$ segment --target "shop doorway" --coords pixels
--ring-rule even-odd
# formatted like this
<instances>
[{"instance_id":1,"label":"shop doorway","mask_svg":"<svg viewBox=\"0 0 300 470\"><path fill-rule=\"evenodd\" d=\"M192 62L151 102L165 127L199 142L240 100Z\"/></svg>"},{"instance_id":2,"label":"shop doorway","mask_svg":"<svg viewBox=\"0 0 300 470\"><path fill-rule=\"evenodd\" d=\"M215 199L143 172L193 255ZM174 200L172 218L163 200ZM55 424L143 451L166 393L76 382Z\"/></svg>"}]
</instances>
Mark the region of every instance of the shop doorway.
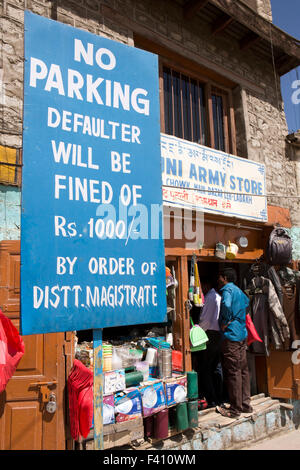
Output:
<instances>
[{"instance_id":1,"label":"shop doorway","mask_svg":"<svg viewBox=\"0 0 300 470\"><path fill-rule=\"evenodd\" d=\"M225 268L233 268L237 275L237 280L236 285L243 291L246 289L251 277L250 269L252 263L242 262L235 262L216 260L208 261L198 260L197 263L199 274L200 282L208 278L212 283L212 287L219 293L218 278L220 271ZM257 392L257 385L255 363L255 355L248 351L247 354L248 365L250 376L251 395L255 395ZM193 306L193 307L190 311L190 315L194 324L199 323L201 316L202 308ZM201 361L201 353L191 353L191 360L193 369L199 372L201 368L198 363ZM188 270L189 278L190 280L191 268L191 261L189 258L188 263ZM223 394L223 398L226 402L227 394L226 390L224 387ZM221 364L217 367L217 375L220 374ZM205 391L205 387L201 386L200 385L201 380L199 380L199 388Z\"/></svg>"},{"instance_id":2,"label":"shop doorway","mask_svg":"<svg viewBox=\"0 0 300 470\"><path fill-rule=\"evenodd\" d=\"M0 450L64 450L68 439L65 410L66 393L65 382L69 366L67 356L71 352L72 339L69 333L54 333L50 334L24 336L25 352L14 375L8 383L5 391L0 394ZM20 241L5 241L0 243L0 306L3 312L19 330L20 320ZM40 387L37 383L42 383L55 395L57 406L56 411L50 414L45 410Z\"/></svg>"}]
</instances>

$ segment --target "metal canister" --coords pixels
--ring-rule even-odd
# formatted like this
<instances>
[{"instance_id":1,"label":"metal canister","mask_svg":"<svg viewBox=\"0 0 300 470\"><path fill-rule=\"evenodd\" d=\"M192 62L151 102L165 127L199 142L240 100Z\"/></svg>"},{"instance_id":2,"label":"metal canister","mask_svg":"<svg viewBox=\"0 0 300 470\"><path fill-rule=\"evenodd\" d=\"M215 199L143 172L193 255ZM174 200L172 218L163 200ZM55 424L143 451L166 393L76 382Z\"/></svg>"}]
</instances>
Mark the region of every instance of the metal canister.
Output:
<instances>
[{"instance_id":1,"label":"metal canister","mask_svg":"<svg viewBox=\"0 0 300 470\"><path fill-rule=\"evenodd\" d=\"M159 377L161 378L165 378L172 377L172 350L169 348L164 349L160 348L162 349L158 349L158 367Z\"/></svg>"}]
</instances>

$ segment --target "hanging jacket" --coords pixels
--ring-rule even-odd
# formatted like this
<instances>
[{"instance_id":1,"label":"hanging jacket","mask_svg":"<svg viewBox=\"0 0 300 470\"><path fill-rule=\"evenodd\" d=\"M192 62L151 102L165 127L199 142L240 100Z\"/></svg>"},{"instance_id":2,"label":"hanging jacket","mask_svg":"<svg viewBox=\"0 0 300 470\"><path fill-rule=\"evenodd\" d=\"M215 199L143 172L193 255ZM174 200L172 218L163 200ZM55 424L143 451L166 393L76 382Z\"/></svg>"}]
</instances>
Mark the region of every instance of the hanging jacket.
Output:
<instances>
[{"instance_id":1,"label":"hanging jacket","mask_svg":"<svg viewBox=\"0 0 300 470\"><path fill-rule=\"evenodd\" d=\"M266 277L271 280L272 283L274 287L280 303L282 307L283 305L283 292L281 284L280 279L274 267L275 266L270 266L267 271Z\"/></svg>"},{"instance_id":2,"label":"hanging jacket","mask_svg":"<svg viewBox=\"0 0 300 470\"><path fill-rule=\"evenodd\" d=\"M261 276L270 279L275 289L277 295L280 302L281 306L283 306L283 294L280 279L274 267L275 266L270 266L270 265L263 261L259 261L259 262L253 264L250 268L250 280L248 276L249 283L251 279L252 279L256 276Z\"/></svg>"},{"instance_id":3,"label":"hanging jacket","mask_svg":"<svg viewBox=\"0 0 300 470\"><path fill-rule=\"evenodd\" d=\"M298 272L294 271L287 267L281 267L278 272L278 276L282 286L283 296L283 310L287 319L288 324L290 329L291 341L291 347L293 347L293 342L300 340L300 320L299 309L300 305L299 298L299 279Z\"/></svg>"},{"instance_id":4,"label":"hanging jacket","mask_svg":"<svg viewBox=\"0 0 300 470\"><path fill-rule=\"evenodd\" d=\"M68 384L69 406L70 427L71 435L74 440L78 440L81 436L86 438L92 425L93 417L93 372L78 360L74 358L73 366L70 372L67 383Z\"/></svg>"},{"instance_id":5,"label":"hanging jacket","mask_svg":"<svg viewBox=\"0 0 300 470\"><path fill-rule=\"evenodd\" d=\"M252 343L253 352L269 355L269 345L270 341L274 345L276 349L285 349L286 341L290 339L290 334L288 324L274 287L270 279L268 279L262 276L256 276L251 280L247 290L247 293L251 300L251 314L254 325L263 343Z\"/></svg>"},{"instance_id":6,"label":"hanging jacket","mask_svg":"<svg viewBox=\"0 0 300 470\"><path fill-rule=\"evenodd\" d=\"M8 382L14 374L19 363L24 354L25 350L24 343L18 331L10 319L5 316L0 309L0 393L4 391Z\"/></svg>"}]
</instances>

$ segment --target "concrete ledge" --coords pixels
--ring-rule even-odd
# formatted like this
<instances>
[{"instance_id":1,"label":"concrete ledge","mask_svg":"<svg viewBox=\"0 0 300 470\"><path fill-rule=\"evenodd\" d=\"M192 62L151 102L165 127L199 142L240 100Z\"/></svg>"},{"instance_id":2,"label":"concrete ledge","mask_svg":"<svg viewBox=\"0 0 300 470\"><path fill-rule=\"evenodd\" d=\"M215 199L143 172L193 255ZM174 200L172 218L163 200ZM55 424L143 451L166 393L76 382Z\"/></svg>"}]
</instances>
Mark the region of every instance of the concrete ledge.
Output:
<instances>
[{"instance_id":1,"label":"concrete ledge","mask_svg":"<svg viewBox=\"0 0 300 470\"><path fill-rule=\"evenodd\" d=\"M238 419L231 419L222 416L213 409L199 411L198 416L198 427L181 432L176 433L163 441L145 441L141 439L129 445L118 447L118 449L155 450L226 450L243 449L251 444L259 442L276 435L286 433L297 428L298 416L300 416L300 401L295 401L292 403L283 403L277 400L267 397L262 393L251 398L251 404L253 408L253 413L242 414Z\"/></svg>"},{"instance_id":2,"label":"concrete ledge","mask_svg":"<svg viewBox=\"0 0 300 470\"><path fill-rule=\"evenodd\" d=\"M265 396L263 393L252 397L251 402L253 409L253 413L243 414L237 419L226 418L217 413L214 409L200 411L199 416L198 427L178 434L172 437L154 444L147 442L135 448L142 450L226 450L241 449L250 444L255 443L277 434L287 432L294 429L293 416L293 406L289 404L284 404Z\"/></svg>"}]
</instances>

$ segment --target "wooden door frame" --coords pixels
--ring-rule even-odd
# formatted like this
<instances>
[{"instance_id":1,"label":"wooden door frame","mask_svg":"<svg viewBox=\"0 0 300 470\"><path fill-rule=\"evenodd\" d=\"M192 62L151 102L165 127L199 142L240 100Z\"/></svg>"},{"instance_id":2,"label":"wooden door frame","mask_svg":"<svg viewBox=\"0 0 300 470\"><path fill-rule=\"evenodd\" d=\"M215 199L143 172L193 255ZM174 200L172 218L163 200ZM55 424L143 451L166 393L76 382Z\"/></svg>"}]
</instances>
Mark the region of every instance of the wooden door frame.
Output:
<instances>
[{"instance_id":1,"label":"wooden door frame","mask_svg":"<svg viewBox=\"0 0 300 470\"><path fill-rule=\"evenodd\" d=\"M66 425L67 419L67 401L66 378L71 367L73 359L71 355L73 351L73 334L57 333L51 333L42 335L36 335L39 339L40 345L43 351L43 363L41 363L42 370L46 370L47 374L47 381L49 376L50 380L57 380L57 386L52 388L56 395L57 403L57 410L55 414L56 423L52 423L54 415L43 414L42 419L42 426L41 447L46 450L65 450L68 433ZM19 328L20 318L20 300L19 271L17 271L20 260L20 241L10 240L0 242L0 306L7 317ZM38 402L37 398L39 393L38 388L29 387L28 383L43 380L43 376L36 375L32 375L32 381L29 372L27 382L25 378L23 394L21 398L15 397L7 398L6 391L1 394L0 398L2 414L4 414L6 404L10 403L12 404L20 402L25 404L33 401ZM11 256L16 256L16 263L11 262ZM18 376L17 372L12 380L18 381ZM24 339L28 338L24 335ZM20 364L22 366L22 358Z\"/></svg>"}]
</instances>

